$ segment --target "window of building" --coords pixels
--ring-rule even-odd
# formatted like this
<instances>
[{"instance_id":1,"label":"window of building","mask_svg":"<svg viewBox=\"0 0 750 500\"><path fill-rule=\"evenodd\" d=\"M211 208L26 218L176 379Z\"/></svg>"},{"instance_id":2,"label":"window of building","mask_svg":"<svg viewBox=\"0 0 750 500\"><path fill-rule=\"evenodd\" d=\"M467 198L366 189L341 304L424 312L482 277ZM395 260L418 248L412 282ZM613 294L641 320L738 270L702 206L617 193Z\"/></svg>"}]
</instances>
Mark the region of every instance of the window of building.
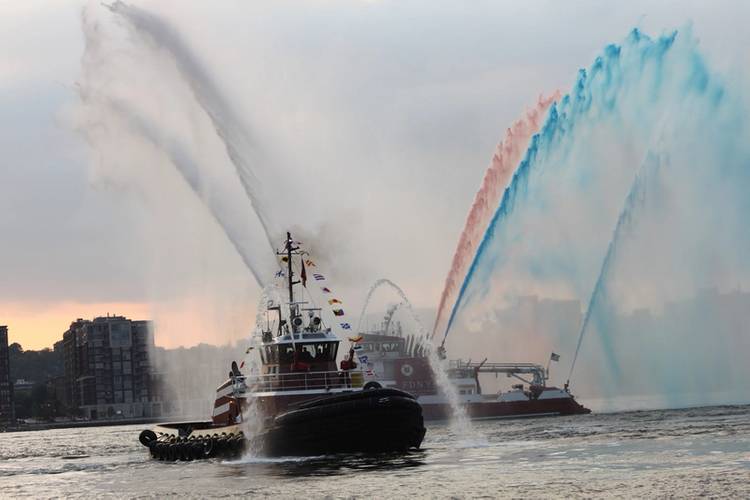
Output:
<instances>
[{"instance_id":1,"label":"window of building","mask_svg":"<svg viewBox=\"0 0 750 500\"><path fill-rule=\"evenodd\" d=\"M109 343L111 348L130 348L132 344L131 333L131 327L129 322L111 322L109 330Z\"/></svg>"}]
</instances>

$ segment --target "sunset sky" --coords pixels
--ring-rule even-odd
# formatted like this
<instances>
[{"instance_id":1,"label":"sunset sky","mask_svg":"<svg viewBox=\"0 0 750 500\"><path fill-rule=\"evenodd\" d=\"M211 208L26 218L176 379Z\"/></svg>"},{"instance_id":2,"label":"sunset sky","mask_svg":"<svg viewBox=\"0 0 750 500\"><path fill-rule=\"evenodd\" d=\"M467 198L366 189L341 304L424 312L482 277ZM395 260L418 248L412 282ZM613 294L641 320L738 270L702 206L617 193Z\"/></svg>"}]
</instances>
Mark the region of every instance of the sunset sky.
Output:
<instances>
[{"instance_id":1,"label":"sunset sky","mask_svg":"<svg viewBox=\"0 0 750 500\"><path fill-rule=\"evenodd\" d=\"M273 207L281 216L317 242L350 308L357 311L370 283L385 276L399 283L418 307L435 308L463 221L496 144L507 128L540 95L570 88L580 67L588 65L605 44L622 39L634 26L656 35L690 23L717 70L745 78L748 59L747 5L737 2L627 2L605 5L599 2L471 2L310 0L303 2L206 2L188 7L182 2L134 2L168 20L200 59L234 106L234 112L264 139L262 146L274 170L313 202ZM130 175L129 168L149 169L128 157L115 169L101 164L84 139L77 91L83 54L82 9L103 22L103 37L128 49L129 41L100 3L37 1L0 2L0 229L0 324L8 324L10 340L29 350L52 346L75 318L111 314L156 321L156 344L170 346L228 342L251 333L260 289L219 226L180 179L155 164L149 177ZM169 93L171 81L158 79L158 64L147 61L124 68L122 86L139 85L139 97L147 102L149 88ZM200 137L204 131L197 126L184 134ZM259 249L268 249L261 234L255 234ZM213 159L212 141L206 141L205 155Z\"/></svg>"}]
</instances>

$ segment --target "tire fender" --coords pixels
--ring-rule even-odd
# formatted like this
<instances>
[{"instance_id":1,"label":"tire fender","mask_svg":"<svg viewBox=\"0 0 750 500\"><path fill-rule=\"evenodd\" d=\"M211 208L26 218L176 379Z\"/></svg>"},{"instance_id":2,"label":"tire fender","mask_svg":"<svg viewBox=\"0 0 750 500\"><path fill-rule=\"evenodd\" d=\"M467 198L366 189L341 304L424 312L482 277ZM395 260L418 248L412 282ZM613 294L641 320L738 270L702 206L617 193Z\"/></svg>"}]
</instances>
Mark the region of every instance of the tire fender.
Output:
<instances>
[{"instance_id":1,"label":"tire fender","mask_svg":"<svg viewBox=\"0 0 750 500\"><path fill-rule=\"evenodd\" d=\"M147 429L140 432L139 439L140 443L144 446L149 447L151 442L156 441L157 437L155 433L151 430Z\"/></svg>"}]
</instances>

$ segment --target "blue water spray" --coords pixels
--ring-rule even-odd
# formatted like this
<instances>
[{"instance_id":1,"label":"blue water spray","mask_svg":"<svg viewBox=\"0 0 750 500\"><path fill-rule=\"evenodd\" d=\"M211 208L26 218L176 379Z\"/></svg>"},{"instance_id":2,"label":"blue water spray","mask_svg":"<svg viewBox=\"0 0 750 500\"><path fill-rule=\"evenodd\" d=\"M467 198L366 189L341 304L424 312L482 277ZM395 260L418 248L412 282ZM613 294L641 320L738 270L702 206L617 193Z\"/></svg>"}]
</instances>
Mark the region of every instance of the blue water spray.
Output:
<instances>
[{"instance_id":1,"label":"blue water spray","mask_svg":"<svg viewBox=\"0 0 750 500\"><path fill-rule=\"evenodd\" d=\"M626 198L616 224L591 295L588 304L578 337L576 348L566 383L568 387L578 357L583 338L588 328L592 313L595 309L604 295L604 285L608 277L612 262L616 255L618 248L627 228L632 224L634 210L645 201L647 187L649 182L658 171L660 162L656 156L649 153L633 183ZM605 348L611 365L617 374L619 372L619 367L609 344L605 342Z\"/></svg>"}]
</instances>

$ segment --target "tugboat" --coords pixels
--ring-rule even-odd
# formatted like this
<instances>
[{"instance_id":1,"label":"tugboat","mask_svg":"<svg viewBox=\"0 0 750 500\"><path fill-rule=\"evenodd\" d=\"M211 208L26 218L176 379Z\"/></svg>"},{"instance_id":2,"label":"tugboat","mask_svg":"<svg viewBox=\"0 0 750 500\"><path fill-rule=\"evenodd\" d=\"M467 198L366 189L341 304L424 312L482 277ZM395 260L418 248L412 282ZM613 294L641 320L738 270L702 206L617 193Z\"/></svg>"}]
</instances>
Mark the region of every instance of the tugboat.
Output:
<instances>
[{"instance_id":1,"label":"tugboat","mask_svg":"<svg viewBox=\"0 0 750 500\"><path fill-rule=\"evenodd\" d=\"M587 414L592 411L576 401L567 384L562 388L547 385L549 378L549 362L547 367L534 363L502 363L490 362L486 359L480 362L458 360L448 360L446 368L448 380L454 385L460 403L465 409L468 417L472 419L492 419ZM356 347L363 357L367 358L370 371L376 374L375 380L383 387L403 390L415 395L422 406L425 420L443 420L451 418L450 401L438 390L429 357L431 345L423 339L403 331L399 322L392 320L399 306L393 306L388 311L380 328L361 334L361 340ZM508 390L489 393L484 393L479 374L501 374L516 381ZM441 360L446 358L445 348L439 346L436 354ZM560 357L553 352L549 361L557 361Z\"/></svg>"},{"instance_id":2,"label":"tugboat","mask_svg":"<svg viewBox=\"0 0 750 500\"><path fill-rule=\"evenodd\" d=\"M139 439L155 458L162 460L190 460L218 456L233 457L248 449L265 456L303 456L359 452L399 452L419 448L425 433L421 406L413 395L397 388L384 388L367 369L367 358L358 354L357 344L362 338L350 338L350 351L337 368L337 357L341 340L323 320L324 307L307 307L311 302L295 299L295 286L301 285L311 300L334 308L325 311L340 332L351 329L337 298L321 299L331 293L322 274L312 273L316 286L307 287L307 268L316 265L288 233L282 252L277 252L281 266L275 277L284 280L288 293L288 304L268 300L265 326L260 333L259 345L248 348L246 354L260 354L259 369L249 375L242 373L244 362L239 366L233 361L227 380L218 387L211 421L163 424L141 432Z\"/></svg>"}]
</instances>

